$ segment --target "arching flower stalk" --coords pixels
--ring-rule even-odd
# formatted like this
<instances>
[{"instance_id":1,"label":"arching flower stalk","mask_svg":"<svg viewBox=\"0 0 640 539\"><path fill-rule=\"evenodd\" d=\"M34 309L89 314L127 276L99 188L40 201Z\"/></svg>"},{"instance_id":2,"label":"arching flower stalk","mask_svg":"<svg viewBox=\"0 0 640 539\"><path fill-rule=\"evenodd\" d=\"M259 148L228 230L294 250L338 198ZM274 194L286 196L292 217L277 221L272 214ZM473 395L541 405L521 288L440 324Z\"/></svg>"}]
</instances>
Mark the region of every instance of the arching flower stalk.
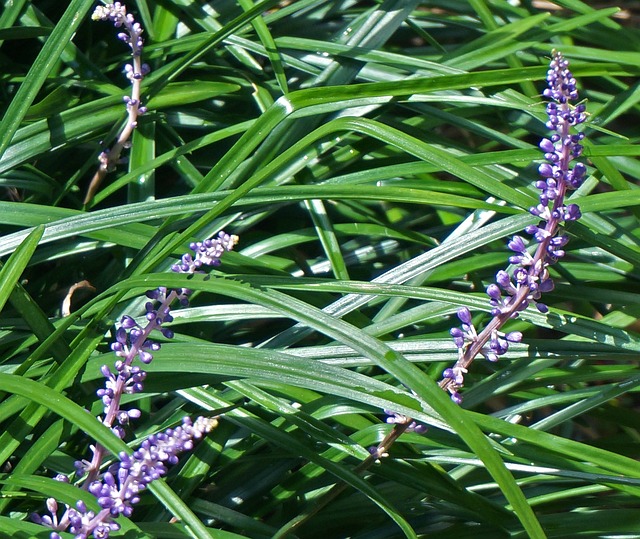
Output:
<instances>
[{"instance_id":1,"label":"arching flower stalk","mask_svg":"<svg viewBox=\"0 0 640 539\"><path fill-rule=\"evenodd\" d=\"M578 101L576 81L568 67L569 63L560 52L554 50L547 75L548 86L542 94L550 100L546 108L548 119L546 126L554 133L548 138L543 138L539 145L544 154L545 162L538 167L541 178L535 185L540 191L538 204L530 209L530 213L540 219L539 224L526 227L525 232L532 236L537 245L532 255L524 238L515 235L507 244L513 254L508 260L515 267L511 274L504 270L497 272L496 281L487 287L492 318L479 333L474 326L470 310L464 306L456 312L462 326L453 328L450 332L458 351L458 359L452 367L445 369L439 385L451 395L451 399L459 405L462 401L461 389L470 365L479 354L492 363L507 352L510 343L522 341L522 334L516 331L505 333L500 330L508 320L515 318L532 303L542 313L548 312L547 306L540 301L542 294L553 290L554 284L547 269L566 253L563 249L569 239L562 231L561 224L578 220L581 216L578 205L564 203L567 193L580 187L585 180L586 166L580 162L573 162L582 154L584 133L574 133L572 129L586 120L586 106ZM383 443L385 450L403 431L416 431L416 422L410 418L385 409L388 423L396 424Z\"/></svg>"},{"instance_id":2,"label":"arching flower stalk","mask_svg":"<svg viewBox=\"0 0 640 539\"><path fill-rule=\"evenodd\" d=\"M129 140L137 124L139 116L145 113L147 109L141 103L141 84L145 75L149 73L149 66L143 63L141 58L143 46L142 27L127 10L125 5L117 2L96 7L92 16L93 20L111 21L116 28L125 30L117 34L118 38L129 46L131 50L132 62L125 65L124 71L131 84L131 95L123 97L128 115L127 122L112 147L101 152L99 156L99 167L91 181L84 200L84 204L88 204L93 198L97 190L108 172L114 170L119 161L123 149L130 145Z\"/></svg>"},{"instance_id":3,"label":"arching flower stalk","mask_svg":"<svg viewBox=\"0 0 640 539\"><path fill-rule=\"evenodd\" d=\"M122 452L104 474L99 473L107 450L99 444L90 446L94 457L89 461L76 462L76 475L82 479L83 487L95 496L101 509L98 513L90 511L81 500L73 507L66 506L59 518L57 501L52 498L47 501L48 515L32 515L34 521L53 529L50 539L60 539L59 532L66 531L75 534L75 539L86 539L91 536L97 539L104 539L120 527L113 519L121 514L130 516L142 490L152 481L167 474L167 465L176 463L178 454L192 449L195 442L217 425L217 419L200 417L193 421L186 416L180 426L148 437L132 455ZM188 306L189 288L171 289L160 287L147 293L145 323L141 324L128 315L122 317L111 347L117 357L113 369L105 364L100 369L106 380L105 386L97 391L104 407L101 421L122 439L125 433L124 427L141 415L140 410L134 408L126 410L121 407L122 395L140 393L147 373L133 362L137 359L144 365L152 361L154 352L160 349L160 344L150 339L152 333L157 330L167 339L173 338L173 332L162 325L172 321L171 306L177 300L181 306ZM221 231L216 238L190 244L193 254L186 254L170 269L174 272L191 274L202 273L203 266L218 266L223 253L232 250L239 238ZM57 476L58 481L68 481L67 476Z\"/></svg>"},{"instance_id":4,"label":"arching flower stalk","mask_svg":"<svg viewBox=\"0 0 640 539\"><path fill-rule=\"evenodd\" d=\"M565 203L566 193L581 186L585 178L586 168L582 162L572 163L582 152L583 133L573 133L573 128L586 120L585 104L574 104L578 99L576 81L568 67L568 61L558 52L554 50L547 76L548 87L542 94L551 100L547 107L547 127L554 132L549 138L543 138L539 145L544 153L545 162L538 168L542 179L536 182L536 187L540 190L539 203L529 212L540 219L540 224L528 226L525 230L538 245L532 255L524 238L515 235L507 245L514 254L508 260L515 268L511 275L502 269L496 274L496 283L489 284L487 291L490 301L492 318L481 332L476 331L468 308L464 307L457 312L462 326L451 329L451 334L458 349L458 359L454 365L444 371L440 386L449 392L453 401L459 404L463 399L459 392L470 364L478 354L493 362L508 351L509 343L521 341L523 335L518 332L504 333L499 331L505 323L533 304L542 313L548 312L547 306L540 301L542 294L553 290L554 284L547 269L566 253L562 250L570 238L562 233L561 224L579 219L581 215L578 205Z\"/></svg>"}]
</instances>

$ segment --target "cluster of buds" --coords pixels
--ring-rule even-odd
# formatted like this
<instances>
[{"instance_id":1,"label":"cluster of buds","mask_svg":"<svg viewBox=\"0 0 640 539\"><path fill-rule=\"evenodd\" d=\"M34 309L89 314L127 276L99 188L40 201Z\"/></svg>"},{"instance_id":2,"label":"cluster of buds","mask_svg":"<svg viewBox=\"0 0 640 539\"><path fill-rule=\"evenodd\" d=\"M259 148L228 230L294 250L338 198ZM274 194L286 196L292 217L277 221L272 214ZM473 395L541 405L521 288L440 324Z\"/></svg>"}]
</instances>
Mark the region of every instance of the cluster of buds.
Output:
<instances>
[{"instance_id":1,"label":"cluster of buds","mask_svg":"<svg viewBox=\"0 0 640 539\"><path fill-rule=\"evenodd\" d=\"M76 461L76 472L89 492L95 496L101 509L98 513L88 510L83 502L78 502L75 507L67 507L59 518L56 499L49 499L46 504L50 515L33 515L33 520L54 530L50 535L50 539L60 539L59 532L68 531L78 539L97 538L104 539L120 527L113 519L121 514L130 516L142 490L152 481L167 474L167 465L176 464L178 454L192 449L194 442L216 426L216 419L199 417L195 422L188 417L183 419L182 425L148 437L132 455L122 453L118 455L119 460L101 475L100 469L106 450L100 445L92 446L93 457L91 461ZM146 305L145 323L138 323L132 316L122 316L111 347L117 357L113 368L103 364L101 371L106 380L104 387L96 391L104 406L103 423L123 440L125 433L124 427L132 420L141 416L140 410L134 408L126 410L121 408L122 395L142 392L146 373L140 366L132 364L136 358L143 364L150 364L154 352L160 349L160 344L149 338L153 330L158 331L167 339L173 338L173 332L162 325L172 321L171 306L176 300L183 306L187 305L190 290L183 288L170 290L161 287L146 294L150 301ZM216 238L191 244L192 254L184 255L180 263L172 266L172 271L179 273L202 273L202 266L218 266L223 253L232 250L239 238L221 231ZM57 480L68 481L67 476L58 476Z\"/></svg>"},{"instance_id":2,"label":"cluster of buds","mask_svg":"<svg viewBox=\"0 0 640 539\"><path fill-rule=\"evenodd\" d=\"M75 539L86 539L91 536L97 539L107 539L112 531L120 530L119 524L112 519L120 515L131 516L133 512L133 505L139 502L141 493L152 481L164 476L168 471L167 464L176 464L180 453L194 449L194 441L200 439L217 425L217 419L200 417L194 422L186 416L180 426L148 437L132 455L123 452L118 455L120 461L110 466L102 477L88 484L88 491L96 497L100 509L97 513L89 510L83 501L78 501L74 507L66 507L62 517L58 519L58 502L53 498L49 498L46 505L50 514L41 516L36 514L32 516L35 522L56 530L50 534L50 539L62 539L58 532L65 530L75 535ZM69 480L65 476L59 480Z\"/></svg>"},{"instance_id":3,"label":"cluster of buds","mask_svg":"<svg viewBox=\"0 0 640 539\"><path fill-rule=\"evenodd\" d=\"M427 430L426 426L415 421L413 419L392 410L386 409L385 408L384 412L387 416L385 420L387 424L394 424L407 425L406 432L414 432L418 434L424 434Z\"/></svg>"},{"instance_id":4,"label":"cluster of buds","mask_svg":"<svg viewBox=\"0 0 640 539\"><path fill-rule=\"evenodd\" d=\"M140 23L136 22L133 16L126 11L126 6L118 2L96 7L92 15L92 19L96 21L111 21L116 28L124 28L125 31L117 33L118 38L129 46L131 50L132 60L132 64L126 64L124 68L125 75L134 85L136 81L141 81L150 70L149 65L141 63L141 58L144 40L142 38L143 29ZM141 104L139 99L126 96L124 100L128 110L135 108L138 114L143 114L146 110Z\"/></svg>"}]
</instances>

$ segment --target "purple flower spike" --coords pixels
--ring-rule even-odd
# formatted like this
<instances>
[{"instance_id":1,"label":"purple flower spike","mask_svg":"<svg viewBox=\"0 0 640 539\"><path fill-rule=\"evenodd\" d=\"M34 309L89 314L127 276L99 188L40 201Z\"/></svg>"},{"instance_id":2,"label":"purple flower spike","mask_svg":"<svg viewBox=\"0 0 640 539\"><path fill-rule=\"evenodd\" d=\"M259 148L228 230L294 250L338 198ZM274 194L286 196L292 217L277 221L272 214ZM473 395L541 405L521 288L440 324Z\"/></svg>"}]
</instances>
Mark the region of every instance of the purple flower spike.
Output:
<instances>
[{"instance_id":1,"label":"purple flower spike","mask_svg":"<svg viewBox=\"0 0 640 539\"><path fill-rule=\"evenodd\" d=\"M59 532L66 531L75 535L76 539L105 538L121 527L112 519L120 515L131 516L135 504L140 500L139 493L152 481L166 475L168 466L177 463L179 453L193 449L195 441L216 426L218 420L210 418L199 418L194 422L185 417L181 426L151 436L131 455L124 453L118 455L120 461L112 465L100 476L100 467L106 451L100 444L92 446L93 460L74 463L77 477L85 476L83 488L95 496L101 509L98 513L88 511L84 503L78 502L75 507L66 506L63 516L58 517L58 504L52 497L47 503L48 515L32 515L33 521L52 529L51 538L60 538ZM121 439L125 439L125 427L142 415L141 409L133 408L126 410L120 407L123 395L141 393L147 373L134 363L136 358L143 364L151 363L154 353L160 349L160 344L149 338L153 330L159 330L165 338L173 338L173 332L161 325L173 321L171 306L177 299L183 306L190 292L186 289L168 290L165 286L146 293L145 314L137 320L128 315L122 316L111 347L117 358L112 369L107 364L99 368L105 379L105 385L96 392L103 404L104 416L101 421ZM223 253L232 249L238 237L221 232L216 239L195 243L196 256L186 255L181 259L191 261L186 268L181 267L179 273L194 273L204 265L218 265ZM413 425L414 430L420 431L421 426ZM119 9L117 4L109 5Z\"/></svg>"},{"instance_id":2,"label":"purple flower spike","mask_svg":"<svg viewBox=\"0 0 640 539\"><path fill-rule=\"evenodd\" d=\"M107 173L115 169L120 160L122 150L131 146L130 137L138 124L137 117L147 111L142 103L141 96L142 89L141 84L143 78L149 71L149 66L141 61L143 42L143 28L127 10L126 6L119 2L115 2L96 7L92 15L93 21L111 21L116 28L124 30L117 33L117 38L128 45L131 50L132 63L124 66L124 74L131 83L131 95L123 98L127 112L128 120L113 146L102 151L98 157L99 167L91 182L84 200L85 204L90 202Z\"/></svg>"},{"instance_id":3,"label":"purple flower spike","mask_svg":"<svg viewBox=\"0 0 640 539\"><path fill-rule=\"evenodd\" d=\"M192 449L194 440L200 439L217 425L217 419L200 417L194 422L187 417L180 426L151 436L131 455L124 453L118 455L120 460L109 467L100 480L91 481L87 490L96 498L102 510L97 514L88 510L83 502L78 502L75 508L67 508L66 515L59 521L55 516L58 506L52 498L47 505L53 517L34 515L32 520L58 530L66 530L80 537L109 538L110 532L119 530L120 526L111 519L121 515L129 518L133 512L133 506L140 501L139 493L146 488L150 482L167 474L167 465L176 463L178 454ZM57 532L53 532L50 537L58 536Z\"/></svg>"},{"instance_id":4,"label":"purple flower spike","mask_svg":"<svg viewBox=\"0 0 640 539\"><path fill-rule=\"evenodd\" d=\"M454 366L444 371L440 386L449 392L454 402L461 403L462 398L459 392L468 367L478 354L493 362L508 351L509 343L522 341L522 333L515 331L505 334L498 331L506 322L533 304L542 313L548 312L548 307L539 301L542 294L553 290L554 284L549 275L548 267L564 256L569 236L559 233L562 223L574 221L582 216L577 204L565 204L566 192L580 187L587 175L587 167L582 163L573 161L582 154L583 133L571 133L572 128L586 121L586 108L584 104L573 104L578 98L577 83L568 67L568 61L555 50L547 74L548 87L542 94L551 99L546 108L548 119L546 125L553 133L539 142L545 161L538 169L541 178L534 184L540 192L538 204L530 208L530 213L540 220L539 224L526 226L525 230L537 244L535 253L531 254L524 239L515 235L508 243L508 248L514 253L508 260L514 267L511 272L500 270L496 275L496 280L487 287L492 319L481 332L477 333L471 322L472 318L469 309L462 308L457 312L463 328L452 328L451 333L458 352L458 359Z\"/></svg>"},{"instance_id":5,"label":"purple flower spike","mask_svg":"<svg viewBox=\"0 0 640 539\"><path fill-rule=\"evenodd\" d=\"M220 264L220 258L224 252L232 250L238 241L238 237L221 231L216 239L208 239L202 242L195 242L190 244L190 248L194 253L194 255L186 254L182 257L180 264L174 264L171 269L175 272L180 273L200 273L202 265L216 266Z\"/></svg>"}]
</instances>

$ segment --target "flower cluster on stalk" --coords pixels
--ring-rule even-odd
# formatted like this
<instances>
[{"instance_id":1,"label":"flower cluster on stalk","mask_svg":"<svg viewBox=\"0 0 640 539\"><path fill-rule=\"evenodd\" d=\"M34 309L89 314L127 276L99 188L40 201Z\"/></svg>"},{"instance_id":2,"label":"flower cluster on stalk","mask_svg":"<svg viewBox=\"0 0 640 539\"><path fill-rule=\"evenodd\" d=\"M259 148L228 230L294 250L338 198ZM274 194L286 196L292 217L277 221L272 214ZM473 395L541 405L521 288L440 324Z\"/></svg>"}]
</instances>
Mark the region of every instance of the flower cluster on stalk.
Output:
<instances>
[{"instance_id":1,"label":"flower cluster on stalk","mask_svg":"<svg viewBox=\"0 0 640 539\"><path fill-rule=\"evenodd\" d=\"M141 102L141 84L143 79L150 71L149 66L141 60L143 46L142 27L127 10L126 6L119 2L115 2L96 7L91 18L96 21L111 21L117 29L124 29L116 37L127 44L131 50L132 61L124 66L125 75L131 83L131 94L123 97L127 112L127 122L113 146L109 149L103 150L98 157L99 165L98 169L91 181L84 202L90 202L106 174L114 169L120 158L122 150L130 145L129 139L138 123L138 117L147 112L147 108Z\"/></svg>"},{"instance_id":2,"label":"flower cluster on stalk","mask_svg":"<svg viewBox=\"0 0 640 539\"><path fill-rule=\"evenodd\" d=\"M215 427L217 419L200 417L193 421L186 416L180 426L148 437L133 454L119 453L117 461L100 475L100 469L106 450L100 445L91 446L93 456L91 461L76 462L76 472L87 491L94 495L100 508L98 512L90 511L81 500L73 507L66 506L60 517L56 499L47 500L48 515L33 515L33 520L54 530L50 535L50 539L60 539L59 532L66 531L74 534L76 539L104 539L120 527L113 519L119 515L130 516L142 490L152 481L166 475L168 465L176 464L178 454L192 449L194 442ZM144 322L140 323L127 314L122 317L111 347L117 358L113 366L103 365L100 369L106 380L104 387L96 391L104 406L101 421L122 439L125 433L124 428L133 419L140 417L140 410L120 408L123 394L134 394L142 391L146 373L140 366L132 364L137 358L143 365L152 362L154 352L160 349L160 344L149 337L153 331L158 331L167 339L173 338L173 332L162 325L172 321L171 306L176 301L183 306L187 305L190 292L187 288L173 289L160 287L147 293L149 300L145 307ZM220 232L216 238L190 244L192 253L184 255L179 263L172 266L172 271L179 273L201 273L204 266L218 266L223 253L232 250L238 240L237 236ZM58 481L70 481L66 476L57 476Z\"/></svg>"},{"instance_id":3,"label":"flower cluster on stalk","mask_svg":"<svg viewBox=\"0 0 640 539\"><path fill-rule=\"evenodd\" d=\"M411 418L399 413L385 408L384 412L386 415L386 424L396 424L407 425L406 432L414 432L418 434L424 434L427 430L426 426L415 421Z\"/></svg>"},{"instance_id":4,"label":"flower cluster on stalk","mask_svg":"<svg viewBox=\"0 0 640 539\"><path fill-rule=\"evenodd\" d=\"M504 270L497 272L496 281L487 287L492 319L480 333L475 329L469 309L463 306L457 313L462 326L451 329L451 334L458 351L458 359L454 366L445 370L440 386L449 392L454 403L462 403L462 397L459 390L464 385L464 377L470 364L479 353L491 362L508 351L509 343L521 341L523 335L518 332L503 333L499 330L508 320L514 318L532 304L543 314L549 310L540 300L543 293L553 290L554 286L548 268L566 253L563 249L570 238L560 230L562 224L580 219L581 215L578 205L565 203L567 192L581 187L586 175L586 166L580 162L572 162L582 154L583 133L575 133L573 128L586 121L585 104L577 103L578 91L567 61L560 52L554 51L547 74L548 86L543 95L550 99L546 109L548 120L546 125L554 133L548 138L543 138L539 145L544 154L545 162L538 167L541 179L534 184L540 191L538 204L530 209L530 213L540 219L539 224L526 227L525 232L532 236L536 248L531 250L522 236L513 236L507 247L514 253L508 260L514 267L511 274Z\"/></svg>"}]
</instances>

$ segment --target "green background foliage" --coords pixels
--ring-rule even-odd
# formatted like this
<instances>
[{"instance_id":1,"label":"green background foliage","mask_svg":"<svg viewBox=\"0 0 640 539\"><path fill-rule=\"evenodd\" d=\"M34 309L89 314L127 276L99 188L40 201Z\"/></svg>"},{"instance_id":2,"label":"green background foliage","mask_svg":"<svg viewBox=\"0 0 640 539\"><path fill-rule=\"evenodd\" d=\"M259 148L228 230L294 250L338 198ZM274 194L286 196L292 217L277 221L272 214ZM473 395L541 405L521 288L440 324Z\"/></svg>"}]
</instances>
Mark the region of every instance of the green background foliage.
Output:
<instances>
[{"instance_id":1,"label":"green background foliage","mask_svg":"<svg viewBox=\"0 0 640 539\"><path fill-rule=\"evenodd\" d=\"M0 189L0 254L3 258L0 282L0 533L10 537L49 537L46 530L28 521L50 495L70 505L89 496L76 486L51 480L56 473L72 473L74 460L88 458L91 439L117 453L123 444L97 420L101 365L115 360L109 348L119 316L144 314L144 291L160 286L193 288L191 306L173 311L175 338L155 354L143 393L127 398L144 413L128 434L133 444L189 415L209 414L230 407L215 431L150 491L114 537L277 538L514 537L637 537L640 521L638 325L640 263L638 166L640 38L633 6L570 0L552 2L373 0L306 0L134 1L126 6L145 29L144 61L152 68L142 85L146 107L125 157L88 205L81 203L101 151L112 144L127 117L122 99L130 90L122 71L129 52L109 23L91 21L93 1L5 1L0 17ZM542 88L553 48L565 53L588 107L585 153L589 179L570 198L582 208L583 219L570 225L567 256L551 270L557 287L545 297L549 314L528 310L507 326L525 337L494 365L478 360L467 375L462 408L436 386L443 369L455 362L456 350L448 333L459 306L469 306L479 327L489 318L485 288L507 264L506 240L536 220L527 211L535 203L539 139L547 133ZM222 230L239 235L241 244L207 277L166 273L191 242ZM363 472L357 467L389 431L382 409L393 409L429 426L427 434L404 433L381 461ZM69 316L60 309L72 286L85 280L90 285L74 292Z\"/></svg>"}]
</instances>

